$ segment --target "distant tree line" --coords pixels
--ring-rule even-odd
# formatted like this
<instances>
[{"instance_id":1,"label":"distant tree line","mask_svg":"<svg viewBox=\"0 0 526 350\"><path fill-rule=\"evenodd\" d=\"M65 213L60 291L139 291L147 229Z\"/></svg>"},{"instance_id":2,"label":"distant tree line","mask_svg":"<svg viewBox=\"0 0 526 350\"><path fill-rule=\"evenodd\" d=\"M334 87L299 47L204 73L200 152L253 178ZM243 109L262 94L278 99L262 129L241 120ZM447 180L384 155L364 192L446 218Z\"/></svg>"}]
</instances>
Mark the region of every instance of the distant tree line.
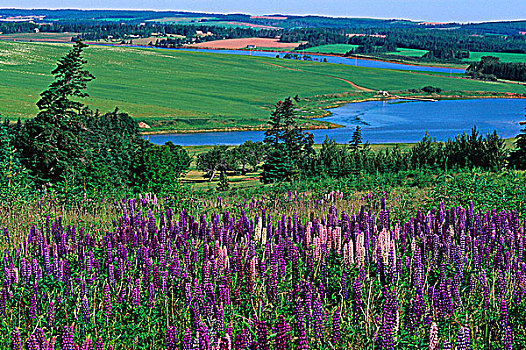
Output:
<instances>
[{"instance_id":1,"label":"distant tree line","mask_svg":"<svg viewBox=\"0 0 526 350\"><path fill-rule=\"evenodd\" d=\"M314 28L292 29L284 31L280 39L284 42L292 42L307 41L296 49L301 50L320 45L331 44L351 44L359 46L347 54L373 54L393 52L398 48L405 48L427 50L428 52L421 60L439 60L455 62L469 57L469 52L493 52L526 53L526 36L517 33L510 35L492 35L478 34L479 30L457 29L444 30L407 27L409 28L392 28L379 27L375 28L347 28L343 30L334 28ZM351 33L361 35L347 36Z\"/></svg>"},{"instance_id":2,"label":"distant tree line","mask_svg":"<svg viewBox=\"0 0 526 350\"><path fill-rule=\"evenodd\" d=\"M496 80L494 78L518 81L526 81L526 63L517 63L501 62L499 57L485 56L482 57L480 62L474 62L466 69L466 74L474 78L488 80Z\"/></svg>"}]
</instances>

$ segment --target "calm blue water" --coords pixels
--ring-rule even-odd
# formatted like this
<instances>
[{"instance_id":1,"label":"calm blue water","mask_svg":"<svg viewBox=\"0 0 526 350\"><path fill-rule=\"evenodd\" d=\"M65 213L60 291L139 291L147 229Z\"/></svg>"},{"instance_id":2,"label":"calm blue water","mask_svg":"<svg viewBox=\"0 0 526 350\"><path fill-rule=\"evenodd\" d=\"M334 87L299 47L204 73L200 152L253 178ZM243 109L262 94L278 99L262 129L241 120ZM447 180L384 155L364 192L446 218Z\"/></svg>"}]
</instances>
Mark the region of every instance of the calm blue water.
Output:
<instances>
[{"instance_id":1,"label":"calm blue water","mask_svg":"<svg viewBox=\"0 0 526 350\"><path fill-rule=\"evenodd\" d=\"M515 136L520 132L521 127L518 123L525 119L526 99L479 99L477 100L446 100L435 102L427 102L377 101L358 103L352 103L329 110L334 114L321 120L332 122L344 126L343 128L311 131L314 135L316 143L322 143L326 136L334 138L337 143L346 143L351 139L352 133L357 125L361 125L363 141L368 140L372 143L392 143L419 142L427 131L433 139L446 140L465 131L469 132L475 124L480 132L485 134L489 130L496 130L501 137L507 138ZM168 141L184 146L201 145L238 145L247 140L262 141L265 133L258 131L247 132L220 132L185 134L159 135L152 135L147 137L154 143L163 144Z\"/></svg>"},{"instance_id":2,"label":"calm blue water","mask_svg":"<svg viewBox=\"0 0 526 350\"><path fill-rule=\"evenodd\" d=\"M454 69L438 67L428 67L424 66L410 65L388 62L364 59L344 58L346 57L319 55L308 55L320 61L327 58L327 62L348 65L363 67L386 69L391 69L411 71L439 72L446 73L464 73L465 69ZM200 49L175 49L178 50L196 52L203 52L229 54L238 55L264 57L270 57L274 58L277 54L282 58L286 53L281 52L265 51L228 50Z\"/></svg>"}]
</instances>

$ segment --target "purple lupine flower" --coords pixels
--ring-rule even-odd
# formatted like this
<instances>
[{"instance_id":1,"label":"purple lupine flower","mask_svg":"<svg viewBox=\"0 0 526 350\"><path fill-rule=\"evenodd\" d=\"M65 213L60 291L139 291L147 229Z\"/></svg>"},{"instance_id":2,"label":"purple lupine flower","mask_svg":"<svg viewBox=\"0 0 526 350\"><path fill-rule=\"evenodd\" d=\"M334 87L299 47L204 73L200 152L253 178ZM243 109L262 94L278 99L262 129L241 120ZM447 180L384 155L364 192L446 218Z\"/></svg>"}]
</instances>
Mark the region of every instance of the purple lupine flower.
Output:
<instances>
[{"instance_id":1,"label":"purple lupine flower","mask_svg":"<svg viewBox=\"0 0 526 350\"><path fill-rule=\"evenodd\" d=\"M104 350L104 342L101 337L98 337L97 342L96 340L95 350Z\"/></svg>"},{"instance_id":2,"label":"purple lupine flower","mask_svg":"<svg viewBox=\"0 0 526 350\"><path fill-rule=\"evenodd\" d=\"M168 328L166 334L166 350L178 350L177 347L177 330L175 326L168 326Z\"/></svg>"},{"instance_id":3,"label":"purple lupine flower","mask_svg":"<svg viewBox=\"0 0 526 350\"><path fill-rule=\"evenodd\" d=\"M341 341L341 321L340 308L338 307L334 314L333 319L333 343L338 345Z\"/></svg>"},{"instance_id":4,"label":"purple lupine flower","mask_svg":"<svg viewBox=\"0 0 526 350\"><path fill-rule=\"evenodd\" d=\"M297 349L300 350L308 350L309 348L308 340L304 329L300 329L299 332L298 341L298 345Z\"/></svg>"},{"instance_id":5,"label":"purple lupine flower","mask_svg":"<svg viewBox=\"0 0 526 350\"><path fill-rule=\"evenodd\" d=\"M109 281L112 287L113 286L115 285L115 279L114 268L113 264L110 264L109 267L108 271Z\"/></svg>"},{"instance_id":6,"label":"purple lupine flower","mask_svg":"<svg viewBox=\"0 0 526 350\"><path fill-rule=\"evenodd\" d=\"M429 350L434 350L438 349L438 326L434 321L431 326L429 340Z\"/></svg>"},{"instance_id":7,"label":"purple lupine flower","mask_svg":"<svg viewBox=\"0 0 526 350\"><path fill-rule=\"evenodd\" d=\"M55 322L55 304L53 300L50 301L48 312L48 318L47 318L49 327L50 326L53 326Z\"/></svg>"},{"instance_id":8,"label":"purple lupine flower","mask_svg":"<svg viewBox=\"0 0 526 350\"><path fill-rule=\"evenodd\" d=\"M44 333L43 329L41 328L37 328L34 334L36 340L39 345L43 345L45 340Z\"/></svg>"},{"instance_id":9,"label":"purple lupine flower","mask_svg":"<svg viewBox=\"0 0 526 350\"><path fill-rule=\"evenodd\" d=\"M17 327L15 327L11 334L11 346L13 350L21 350L21 344L20 333Z\"/></svg>"},{"instance_id":10,"label":"purple lupine flower","mask_svg":"<svg viewBox=\"0 0 526 350\"><path fill-rule=\"evenodd\" d=\"M110 290L108 284L106 284L104 290L104 314L107 321L111 318L112 314L112 310L111 297Z\"/></svg>"},{"instance_id":11,"label":"purple lupine flower","mask_svg":"<svg viewBox=\"0 0 526 350\"><path fill-rule=\"evenodd\" d=\"M88 323L89 322L89 318L90 312L89 302L86 295L85 294L82 300L82 309L83 321L84 323Z\"/></svg>"},{"instance_id":12,"label":"purple lupine flower","mask_svg":"<svg viewBox=\"0 0 526 350\"><path fill-rule=\"evenodd\" d=\"M140 280L138 279L137 278L135 286L132 293L133 306L135 307L139 307L140 305L141 299L140 292L141 294L140 284Z\"/></svg>"},{"instance_id":13,"label":"purple lupine flower","mask_svg":"<svg viewBox=\"0 0 526 350\"><path fill-rule=\"evenodd\" d=\"M36 282L35 283L33 289L30 306L30 318L35 319L37 318L36 313L37 315L38 289Z\"/></svg>"},{"instance_id":14,"label":"purple lupine flower","mask_svg":"<svg viewBox=\"0 0 526 350\"><path fill-rule=\"evenodd\" d=\"M361 310L362 305L361 296L361 291L362 293L361 286L361 277L358 275L355 280L353 287L353 312L356 318L357 314L358 315Z\"/></svg>"},{"instance_id":15,"label":"purple lupine flower","mask_svg":"<svg viewBox=\"0 0 526 350\"><path fill-rule=\"evenodd\" d=\"M442 346L442 350L451 350L452 348L452 346L450 342L448 341L444 341L443 345Z\"/></svg>"},{"instance_id":16,"label":"purple lupine flower","mask_svg":"<svg viewBox=\"0 0 526 350\"><path fill-rule=\"evenodd\" d=\"M201 323L198 329L199 329L199 348L205 350L210 350L210 339L206 325L203 323Z\"/></svg>"},{"instance_id":17,"label":"purple lupine flower","mask_svg":"<svg viewBox=\"0 0 526 350\"><path fill-rule=\"evenodd\" d=\"M471 334L470 329L468 325L467 325L465 326L464 327L464 333L465 349L467 350L471 350Z\"/></svg>"},{"instance_id":18,"label":"purple lupine flower","mask_svg":"<svg viewBox=\"0 0 526 350\"><path fill-rule=\"evenodd\" d=\"M347 287L347 280L345 271L343 271L341 277L341 294L344 299L346 299L348 298Z\"/></svg>"},{"instance_id":19,"label":"purple lupine flower","mask_svg":"<svg viewBox=\"0 0 526 350\"><path fill-rule=\"evenodd\" d=\"M279 320L277 324L277 331L276 344L275 349L278 350L285 350L287 349L290 337L287 331L287 327L283 315L279 315Z\"/></svg>"},{"instance_id":20,"label":"purple lupine flower","mask_svg":"<svg viewBox=\"0 0 526 350\"><path fill-rule=\"evenodd\" d=\"M314 323L314 330L316 335L319 340L323 343L324 336L323 327L324 320L323 319L323 309L319 293L313 305Z\"/></svg>"},{"instance_id":21,"label":"purple lupine flower","mask_svg":"<svg viewBox=\"0 0 526 350\"><path fill-rule=\"evenodd\" d=\"M35 334L31 334L28 339L27 344L28 350L38 350L40 349L40 345Z\"/></svg>"},{"instance_id":22,"label":"purple lupine flower","mask_svg":"<svg viewBox=\"0 0 526 350\"><path fill-rule=\"evenodd\" d=\"M4 288L3 287L0 293L0 317L3 317L7 315L7 290Z\"/></svg>"},{"instance_id":23,"label":"purple lupine flower","mask_svg":"<svg viewBox=\"0 0 526 350\"><path fill-rule=\"evenodd\" d=\"M92 342L90 337L88 336L85 340L82 347L82 350L93 350L93 347Z\"/></svg>"},{"instance_id":24,"label":"purple lupine flower","mask_svg":"<svg viewBox=\"0 0 526 350\"><path fill-rule=\"evenodd\" d=\"M149 289L148 287L149 301L149 307L151 308L155 308L155 288L154 284L150 282Z\"/></svg>"},{"instance_id":25,"label":"purple lupine flower","mask_svg":"<svg viewBox=\"0 0 526 350\"><path fill-rule=\"evenodd\" d=\"M191 332L189 328L187 328L183 337L182 344L182 350L192 350L192 336Z\"/></svg>"},{"instance_id":26,"label":"purple lupine flower","mask_svg":"<svg viewBox=\"0 0 526 350\"><path fill-rule=\"evenodd\" d=\"M75 350L75 345L73 339L73 326L65 326L63 327L62 336L62 350Z\"/></svg>"},{"instance_id":27,"label":"purple lupine flower","mask_svg":"<svg viewBox=\"0 0 526 350\"><path fill-rule=\"evenodd\" d=\"M257 339L258 349L261 350L269 350L268 339L268 334L267 323L264 321L256 321L257 323Z\"/></svg>"}]
</instances>

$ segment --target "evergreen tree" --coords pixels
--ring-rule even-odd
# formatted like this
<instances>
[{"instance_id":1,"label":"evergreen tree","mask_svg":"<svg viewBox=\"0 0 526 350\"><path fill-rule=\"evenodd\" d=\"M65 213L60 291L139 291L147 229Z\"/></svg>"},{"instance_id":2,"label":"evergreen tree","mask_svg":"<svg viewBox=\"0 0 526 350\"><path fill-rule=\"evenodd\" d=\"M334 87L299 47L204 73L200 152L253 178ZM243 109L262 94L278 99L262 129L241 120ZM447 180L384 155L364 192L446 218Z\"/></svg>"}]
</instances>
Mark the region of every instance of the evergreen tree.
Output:
<instances>
[{"instance_id":1,"label":"evergreen tree","mask_svg":"<svg viewBox=\"0 0 526 350\"><path fill-rule=\"evenodd\" d=\"M51 115L58 118L73 117L77 116L84 107L82 103L71 99L74 97L84 98L89 96L86 91L87 83L95 78L84 66L87 62L82 55L83 51L88 45L84 44L81 40L77 40L72 48L65 56L58 60L57 66L52 72L55 80L50 85L47 90L41 93L41 99L36 103L40 111L39 115L49 116Z\"/></svg>"},{"instance_id":2,"label":"evergreen tree","mask_svg":"<svg viewBox=\"0 0 526 350\"><path fill-rule=\"evenodd\" d=\"M361 130L360 126L356 126L355 130L352 135L351 142L350 140L351 149L353 152L357 152L359 148L359 146L362 142L362 139Z\"/></svg>"},{"instance_id":3,"label":"evergreen tree","mask_svg":"<svg viewBox=\"0 0 526 350\"><path fill-rule=\"evenodd\" d=\"M516 149L511 153L510 158L510 165L515 167L518 169L526 169L526 121L520 124L525 126L521 131L520 135L517 135L515 143Z\"/></svg>"},{"instance_id":4,"label":"evergreen tree","mask_svg":"<svg viewBox=\"0 0 526 350\"><path fill-rule=\"evenodd\" d=\"M229 186L228 177L227 179L226 171L221 171L220 174L219 181L217 186L217 190L220 191L228 191L230 187Z\"/></svg>"},{"instance_id":5,"label":"evergreen tree","mask_svg":"<svg viewBox=\"0 0 526 350\"><path fill-rule=\"evenodd\" d=\"M268 123L270 127L265 133L264 143L267 145L267 156L263 167L262 182L269 183L276 181L290 180L293 178L298 177L301 171L311 166L314 159L313 138L310 133L306 133L300 128L295 120L294 105L290 97L277 103L275 108Z\"/></svg>"},{"instance_id":6,"label":"evergreen tree","mask_svg":"<svg viewBox=\"0 0 526 350\"><path fill-rule=\"evenodd\" d=\"M82 55L83 49L87 46L78 40L71 50L58 61L57 68L51 72L55 78L47 90L42 93L37 105L40 111L36 117L26 122L20 133L17 146L21 153L21 159L23 163L31 172L38 184L57 183L70 175L74 177L79 169L86 166L90 160L86 153L86 149L82 147L82 136L87 130L87 122L91 116L91 112L80 102L73 99L87 97L86 83L95 78L84 68L86 62Z\"/></svg>"}]
</instances>

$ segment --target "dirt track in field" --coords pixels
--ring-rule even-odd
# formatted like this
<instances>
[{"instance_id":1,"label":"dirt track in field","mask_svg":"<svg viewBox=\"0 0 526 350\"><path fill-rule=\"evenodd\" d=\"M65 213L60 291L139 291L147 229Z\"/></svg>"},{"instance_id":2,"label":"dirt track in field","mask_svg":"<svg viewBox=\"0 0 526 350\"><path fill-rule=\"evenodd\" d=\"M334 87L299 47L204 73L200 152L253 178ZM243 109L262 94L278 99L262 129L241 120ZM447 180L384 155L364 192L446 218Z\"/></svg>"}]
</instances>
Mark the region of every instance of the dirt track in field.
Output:
<instances>
[{"instance_id":1,"label":"dirt track in field","mask_svg":"<svg viewBox=\"0 0 526 350\"><path fill-rule=\"evenodd\" d=\"M357 90L367 92L372 92L376 90L374 90L360 86L349 80L331 75L321 74L322 75L343 81L347 83ZM270 63L266 63L266 64L290 70L307 73L316 74L311 72L299 69L286 67L276 64Z\"/></svg>"}]
</instances>

